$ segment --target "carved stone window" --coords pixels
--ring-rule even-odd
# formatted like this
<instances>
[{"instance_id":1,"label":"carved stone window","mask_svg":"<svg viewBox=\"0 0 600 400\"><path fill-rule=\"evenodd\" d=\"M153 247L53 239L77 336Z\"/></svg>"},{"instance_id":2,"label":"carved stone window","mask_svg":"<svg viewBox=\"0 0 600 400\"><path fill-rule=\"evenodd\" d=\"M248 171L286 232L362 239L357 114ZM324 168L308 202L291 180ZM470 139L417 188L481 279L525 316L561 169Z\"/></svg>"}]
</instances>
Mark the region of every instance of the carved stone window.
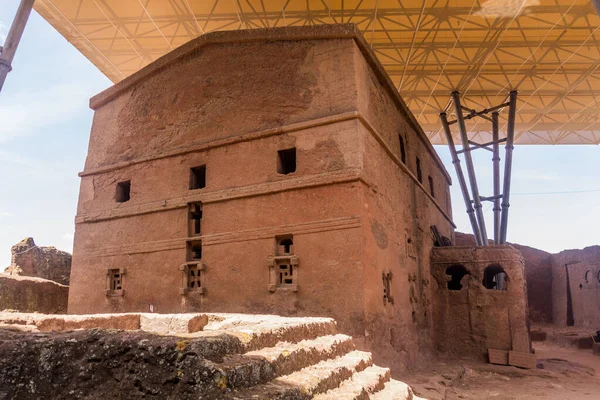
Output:
<instances>
[{"instance_id":1,"label":"carved stone window","mask_svg":"<svg viewBox=\"0 0 600 400\"><path fill-rule=\"evenodd\" d=\"M106 296L122 296L124 293L124 279L125 271L124 267L119 269L109 269L107 272L107 283Z\"/></svg>"},{"instance_id":2,"label":"carved stone window","mask_svg":"<svg viewBox=\"0 0 600 400\"><path fill-rule=\"evenodd\" d=\"M187 261L198 261L202 259L202 241L200 240L193 240L187 242Z\"/></svg>"},{"instance_id":3,"label":"carved stone window","mask_svg":"<svg viewBox=\"0 0 600 400\"><path fill-rule=\"evenodd\" d=\"M392 273L393 272L385 273L386 272L382 273L383 287L383 299L384 305L390 304L394 304L394 300L391 294L391 281L393 276Z\"/></svg>"},{"instance_id":4,"label":"carved stone window","mask_svg":"<svg viewBox=\"0 0 600 400\"><path fill-rule=\"evenodd\" d=\"M277 170L279 174L283 174L287 175L296 171L296 148L289 149L283 150L278 151L278 159Z\"/></svg>"},{"instance_id":5,"label":"carved stone window","mask_svg":"<svg viewBox=\"0 0 600 400\"><path fill-rule=\"evenodd\" d=\"M124 181L118 183L116 189L115 200L120 203L129 201L130 199L131 185L131 181Z\"/></svg>"},{"instance_id":6,"label":"carved stone window","mask_svg":"<svg viewBox=\"0 0 600 400\"><path fill-rule=\"evenodd\" d=\"M201 263L188 262L179 267L182 274L182 283L180 292L183 296L189 293L195 293L204 294L204 286L202 285L204 270L204 265Z\"/></svg>"},{"instance_id":7,"label":"carved stone window","mask_svg":"<svg viewBox=\"0 0 600 400\"><path fill-rule=\"evenodd\" d=\"M400 156L401 162L405 164L406 162L406 155L404 139L400 133L398 136L399 140Z\"/></svg>"},{"instance_id":8,"label":"carved stone window","mask_svg":"<svg viewBox=\"0 0 600 400\"><path fill-rule=\"evenodd\" d=\"M507 290L507 286L508 278L504 270L500 265L496 264L492 264L485 268L484 273L484 277L482 282L483 286L488 289L497 290Z\"/></svg>"},{"instance_id":9,"label":"carved stone window","mask_svg":"<svg viewBox=\"0 0 600 400\"><path fill-rule=\"evenodd\" d=\"M202 203L198 202L188 204L189 216L188 220L189 222L188 236L197 236L201 235L202 206Z\"/></svg>"},{"instance_id":10,"label":"carved stone window","mask_svg":"<svg viewBox=\"0 0 600 400\"><path fill-rule=\"evenodd\" d=\"M452 278L447 282L447 286L448 290L461 290L463 286L462 281L465 275L469 275L470 274L466 268L462 265L452 265L446 269L446 274Z\"/></svg>"},{"instance_id":11,"label":"carved stone window","mask_svg":"<svg viewBox=\"0 0 600 400\"><path fill-rule=\"evenodd\" d=\"M190 169L190 179L189 186L190 190L200 189L205 188L206 184L206 164L201 166L195 167Z\"/></svg>"},{"instance_id":12,"label":"carved stone window","mask_svg":"<svg viewBox=\"0 0 600 400\"><path fill-rule=\"evenodd\" d=\"M289 289L294 291L298 291L298 274L299 258L294 253L293 239L292 235L286 235L284 236L278 236L275 241L275 257L268 257L268 263L270 270L270 279L269 290L273 292L279 289Z\"/></svg>"}]
</instances>

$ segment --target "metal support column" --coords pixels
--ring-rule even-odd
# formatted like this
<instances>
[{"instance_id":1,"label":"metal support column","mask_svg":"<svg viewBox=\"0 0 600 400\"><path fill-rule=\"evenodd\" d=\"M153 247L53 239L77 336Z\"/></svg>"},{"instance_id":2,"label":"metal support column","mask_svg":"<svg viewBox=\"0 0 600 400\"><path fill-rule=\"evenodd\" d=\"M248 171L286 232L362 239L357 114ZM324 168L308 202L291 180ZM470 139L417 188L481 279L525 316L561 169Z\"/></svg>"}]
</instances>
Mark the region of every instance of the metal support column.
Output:
<instances>
[{"instance_id":1,"label":"metal support column","mask_svg":"<svg viewBox=\"0 0 600 400\"><path fill-rule=\"evenodd\" d=\"M508 213L510 205L509 201L510 195L512 160L512 155L514 147L514 131L516 112L517 91L511 91L509 101L509 110L507 128L506 154L505 159L503 188L501 221L500 234L500 244L506 243L508 220Z\"/></svg>"},{"instance_id":2,"label":"metal support column","mask_svg":"<svg viewBox=\"0 0 600 400\"><path fill-rule=\"evenodd\" d=\"M20 4L0 54L0 91L1 91L7 75L12 69L11 65L17 48L22 35L35 0L21 0Z\"/></svg>"},{"instance_id":3,"label":"metal support column","mask_svg":"<svg viewBox=\"0 0 600 400\"><path fill-rule=\"evenodd\" d=\"M458 125L461 137L462 144L466 162L469 180L473 197L473 201L478 224L481 238L482 241L481 246L487 246L488 244L487 234L481 200L479 193L474 167L471 155L470 146L462 111L459 92L455 91L452 94L456 111Z\"/></svg>"},{"instance_id":4,"label":"metal support column","mask_svg":"<svg viewBox=\"0 0 600 400\"><path fill-rule=\"evenodd\" d=\"M481 245L482 241L479 228L474 214L474 210L471 201L470 196L464 176L460 165L460 161L454 144L447 118L447 114L445 112L440 114L440 118L444 129L453 164L454 165L465 204L467 213L472 227L477 245Z\"/></svg>"},{"instance_id":5,"label":"metal support column","mask_svg":"<svg viewBox=\"0 0 600 400\"><path fill-rule=\"evenodd\" d=\"M500 167L499 144L499 115L496 110L492 115L493 153L492 162L493 160L493 194L494 198L493 203L494 227L494 242L498 245L500 237L500 214L501 210L500 203Z\"/></svg>"}]
</instances>

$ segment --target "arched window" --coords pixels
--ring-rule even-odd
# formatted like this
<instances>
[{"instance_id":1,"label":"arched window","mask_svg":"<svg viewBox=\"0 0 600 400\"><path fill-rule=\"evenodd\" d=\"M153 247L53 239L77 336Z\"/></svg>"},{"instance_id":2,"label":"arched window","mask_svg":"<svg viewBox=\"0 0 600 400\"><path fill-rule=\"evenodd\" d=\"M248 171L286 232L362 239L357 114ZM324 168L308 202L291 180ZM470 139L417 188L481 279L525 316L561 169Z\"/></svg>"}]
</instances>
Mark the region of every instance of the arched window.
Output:
<instances>
[{"instance_id":1,"label":"arched window","mask_svg":"<svg viewBox=\"0 0 600 400\"><path fill-rule=\"evenodd\" d=\"M400 154L402 163L406 164L406 156L404 139L403 139L402 135L398 134L400 149Z\"/></svg>"},{"instance_id":2,"label":"arched window","mask_svg":"<svg viewBox=\"0 0 600 400\"><path fill-rule=\"evenodd\" d=\"M501 266L497 264L493 264L485 268L484 273L484 277L482 282L483 286L488 289L497 290L507 290L507 276L504 270Z\"/></svg>"},{"instance_id":3,"label":"arched window","mask_svg":"<svg viewBox=\"0 0 600 400\"><path fill-rule=\"evenodd\" d=\"M589 269L585 271L584 276L584 282L587 283L585 284L590 283L591 273L591 272Z\"/></svg>"},{"instance_id":4,"label":"arched window","mask_svg":"<svg viewBox=\"0 0 600 400\"><path fill-rule=\"evenodd\" d=\"M452 277L447 283L448 290L461 290L463 286L461 282L464 276L470 274L466 268L462 265L454 265L446 268L446 274Z\"/></svg>"}]
</instances>

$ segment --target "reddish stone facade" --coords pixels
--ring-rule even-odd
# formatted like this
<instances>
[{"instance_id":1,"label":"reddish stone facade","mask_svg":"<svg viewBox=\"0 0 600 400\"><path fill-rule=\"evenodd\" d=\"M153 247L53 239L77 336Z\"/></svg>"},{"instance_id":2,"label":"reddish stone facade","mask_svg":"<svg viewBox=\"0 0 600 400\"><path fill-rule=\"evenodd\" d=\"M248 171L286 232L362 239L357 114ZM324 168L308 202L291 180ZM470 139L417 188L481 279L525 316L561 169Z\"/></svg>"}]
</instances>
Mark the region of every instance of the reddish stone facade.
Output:
<instances>
[{"instance_id":1,"label":"reddish stone facade","mask_svg":"<svg viewBox=\"0 0 600 400\"><path fill-rule=\"evenodd\" d=\"M510 246L465 247L454 246L435 248L432 252L432 290L436 348L440 353L461 356L471 355L483 359L488 353L489 349L504 351L507 356L509 351L531 354L531 344L528 320L527 289L525 274L524 261L519 251Z\"/></svg>"},{"instance_id":2,"label":"reddish stone facade","mask_svg":"<svg viewBox=\"0 0 600 400\"><path fill-rule=\"evenodd\" d=\"M351 25L209 33L185 45L90 100L95 113L78 205L69 306L69 313L141 311L168 312L204 311L262 313L304 316L335 317L342 332L350 333L379 356L407 365L432 352L429 257L433 242L429 227L436 225L442 235L452 237L448 174L430 144L357 29Z\"/></svg>"}]
</instances>

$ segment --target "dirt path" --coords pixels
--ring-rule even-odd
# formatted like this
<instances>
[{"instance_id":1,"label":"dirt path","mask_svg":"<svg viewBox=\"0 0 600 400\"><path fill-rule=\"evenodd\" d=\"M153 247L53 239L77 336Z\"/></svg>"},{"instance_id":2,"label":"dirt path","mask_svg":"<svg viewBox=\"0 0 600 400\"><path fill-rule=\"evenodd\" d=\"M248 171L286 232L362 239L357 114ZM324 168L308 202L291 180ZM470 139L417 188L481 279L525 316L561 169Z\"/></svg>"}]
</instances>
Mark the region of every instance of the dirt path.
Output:
<instances>
[{"instance_id":1,"label":"dirt path","mask_svg":"<svg viewBox=\"0 0 600 400\"><path fill-rule=\"evenodd\" d=\"M600 356L594 356L591 350L581 350L573 348L567 348L544 342L535 344L538 367L535 371L508 366L500 366L464 360L441 361L412 372L393 377L411 385L417 395L434 400L442 399L446 400L463 399L469 400L482 399L504 399L585 400L600 400Z\"/></svg>"}]
</instances>

